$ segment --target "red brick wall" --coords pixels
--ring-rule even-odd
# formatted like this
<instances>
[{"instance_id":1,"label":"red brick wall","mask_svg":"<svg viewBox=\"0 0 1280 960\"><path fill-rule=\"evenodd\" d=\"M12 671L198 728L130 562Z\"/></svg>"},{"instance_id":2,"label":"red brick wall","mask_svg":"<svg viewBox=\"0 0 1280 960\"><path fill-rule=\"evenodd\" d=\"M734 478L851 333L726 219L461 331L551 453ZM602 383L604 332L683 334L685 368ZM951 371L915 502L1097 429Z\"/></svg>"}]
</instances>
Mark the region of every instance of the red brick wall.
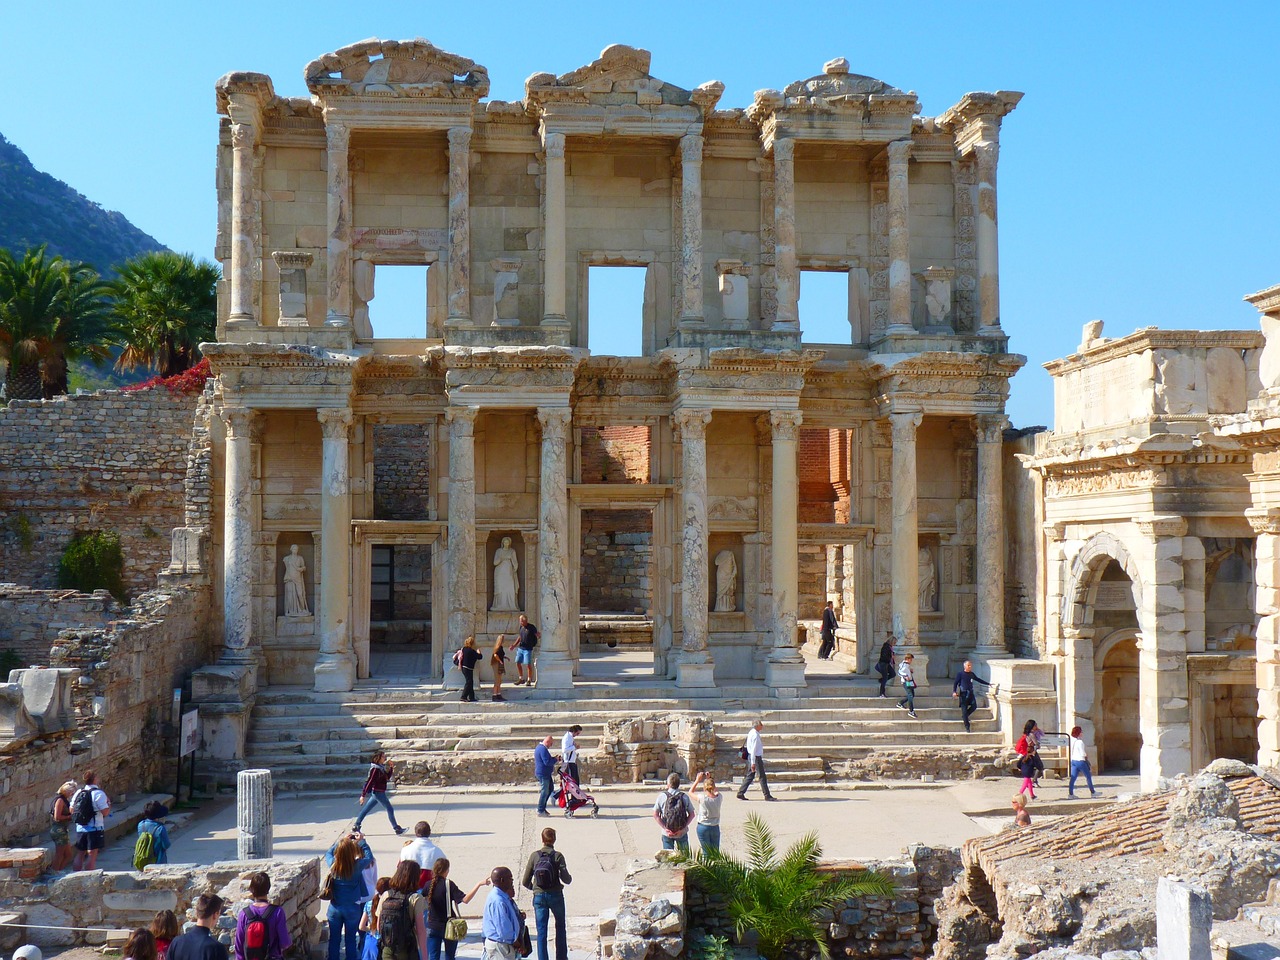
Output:
<instances>
[{"instance_id":1,"label":"red brick wall","mask_svg":"<svg viewBox=\"0 0 1280 960\"><path fill-rule=\"evenodd\" d=\"M835 503L838 495L831 479L832 466L829 435L831 431L823 429L802 429L798 457L799 500L798 509L799 523L830 523L835 521Z\"/></svg>"},{"instance_id":2,"label":"red brick wall","mask_svg":"<svg viewBox=\"0 0 1280 960\"><path fill-rule=\"evenodd\" d=\"M581 479L583 483L648 483L650 476L650 431L647 425L618 425L620 426L581 427Z\"/></svg>"}]
</instances>

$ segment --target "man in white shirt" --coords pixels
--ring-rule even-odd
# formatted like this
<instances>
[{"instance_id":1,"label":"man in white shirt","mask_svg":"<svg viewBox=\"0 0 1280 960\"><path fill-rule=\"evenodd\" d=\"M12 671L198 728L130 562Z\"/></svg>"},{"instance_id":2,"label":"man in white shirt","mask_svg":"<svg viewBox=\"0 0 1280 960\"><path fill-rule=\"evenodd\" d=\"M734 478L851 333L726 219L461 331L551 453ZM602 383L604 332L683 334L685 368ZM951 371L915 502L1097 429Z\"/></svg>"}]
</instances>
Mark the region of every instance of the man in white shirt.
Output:
<instances>
[{"instance_id":1,"label":"man in white shirt","mask_svg":"<svg viewBox=\"0 0 1280 960\"><path fill-rule=\"evenodd\" d=\"M737 794L738 799L746 799L746 792L758 775L761 788L767 801L777 801L769 789L763 753L763 744L761 734L763 727L762 721L757 720L747 735L744 748L747 754L746 758L749 768L747 776Z\"/></svg>"},{"instance_id":2,"label":"man in white shirt","mask_svg":"<svg viewBox=\"0 0 1280 960\"><path fill-rule=\"evenodd\" d=\"M71 869L75 871L95 869L98 852L104 847L105 835L105 817L110 813L111 805L107 794L96 782L96 774L88 770L84 775L84 786L71 798L71 809L74 827L77 835L76 846L77 851ZM81 794L86 794L93 809L93 817L87 822L83 822L77 812L82 804Z\"/></svg>"},{"instance_id":3,"label":"man in white shirt","mask_svg":"<svg viewBox=\"0 0 1280 960\"><path fill-rule=\"evenodd\" d=\"M431 827L427 821L419 821L415 827L415 839L404 846L399 859L403 861L413 861L418 863L422 870L424 881L430 881L432 869L437 860L442 859L446 854L430 839Z\"/></svg>"},{"instance_id":4,"label":"man in white shirt","mask_svg":"<svg viewBox=\"0 0 1280 960\"><path fill-rule=\"evenodd\" d=\"M575 724L568 729L564 735L562 742L562 752L561 757L565 772L569 774L575 781L581 784L578 763L578 750L576 746L576 735L582 731L581 726Z\"/></svg>"}]
</instances>

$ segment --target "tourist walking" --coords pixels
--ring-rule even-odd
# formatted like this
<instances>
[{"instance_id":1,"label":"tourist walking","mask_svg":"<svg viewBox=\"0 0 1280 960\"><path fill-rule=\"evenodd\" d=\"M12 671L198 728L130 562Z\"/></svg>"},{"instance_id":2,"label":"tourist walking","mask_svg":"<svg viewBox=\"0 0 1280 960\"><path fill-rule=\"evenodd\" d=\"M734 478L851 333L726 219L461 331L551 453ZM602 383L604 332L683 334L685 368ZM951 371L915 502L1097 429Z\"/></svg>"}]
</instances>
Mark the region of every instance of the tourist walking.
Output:
<instances>
[{"instance_id":1,"label":"tourist walking","mask_svg":"<svg viewBox=\"0 0 1280 960\"><path fill-rule=\"evenodd\" d=\"M557 834L554 828L542 829L542 847L532 852L526 864L522 885L533 892L533 904L537 935L537 960L548 960L548 936L549 914L554 917L556 940L556 960L568 960L566 913L564 886L572 882L564 856L554 848Z\"/></svg>"},{"instance_id":2,"label":"tourist walking","mask_svg":"<svg viewBox=\"0 0 1280 960\"><path fill-rule=\"evenodd\" d=\"M455 960L459 941L446 935L448 922L451 917L457 915L456 905L470 903L481 887L487 885L487 880L480 880L469 893L464 894L458 886L448 879L450 864L447 858L440 858L434 864L430 879L425 888L424 900L426 907L425 931L428 960L441 960L442 948L445 960Z\"/></svg>"},{"instance_id":3,"label":"tourist walking","mask_svg":"<svg viewBox=\"0 0 1280 960\"><path fill-rule=\"evenodd\" d=\"M971 731L971 715L977 710L977 699L973 684L978 682L990 688L990 683L974 674L972 660L965 660L961 671L957 674L953 686L953 697L958 699L961 710L963 723L966 731Z\"/></svg>"},{"instance_id":4,"label":"tourist walking","mask_svg":"<svg viewBox=\"0 0 1280 960\"><path fill-rule=\"evenodd\" d=\"M1091 767L1086 747L1082 738L1083 730L1079 725L1072 728L1068 738L1069 754L1069 768L1068 799L1075 799L1074 789L1077 779L1080 774L1084 775L1091 796L1095 798L1099 795L1093 784L1091 772Z\"/></svg>"},{"instance_id":5,"label":"tourist walking","mask_svg":"<svg viewBox=\"0 0 1280 960\"><path fill-rule=\"evenodd\" d=\"M166 960L167 951L172 941L182 933L182 928L178 921L176 914L171 910L166 909L156 913L150 925L150 930L156 940L158 960Z\"/></svg>"},{"instance_id":6,"label":"tourist walking","mask_svg":"<svg viewBox=\"0 0 1280 960\"><path fill-rule=\"evenodd\" d=\"M69 867L76 855L76 851L71 838L71 829L73 822L71 799L78 786L73 779L63 783L54 797L50 810L51 825L50 836L54 846L54 853L50 870L54 873L59 873Z\"/></svg>"},{"instance_id":7,"label":"tourist walking","mask_svg":"<svg viewBox=\"0 0 1280 960\"><path fill-rule=\"evenodd\" d=\"M490 661L494 678L492 694L492 700L496 702L504 702L505 698L501 695L501 687L504 676L507 657L504 634L498 634L491 654Z\"/></svg>"},{"instance_id":8,"label":"tourist walking","mask_svg":"<svg viewBox=\"0 0 1280 960\"><path fill-rule=\"evenodd\" d=\"M565 770L571 775L575 782L581 784L578 762L578 749L576 743L576 736L581 733L582 729L580 725L574 724L567 730L562 739L562 749L561 760Z\"/></svg>"},{"instance_id":9,"label":"tourist walking","mask_svg":"<svg viewBox=\"0 0 1280 960\"><path fill-rule=\"evenodd\" d=\"M475 667L484 658L476 646L476 642L474 636L470 636L465 639L464 643L455 656L455 662L459 667L463 675L464 683L464 688L461 695L461 702L476 702L476 698L474 686L474 677Z\"/></svg>"},{"instance_id":10,"label":"tourist walking","mask_svg":"<svg viewBox=\"0 0 1280 960\"><path fill-rule=\"evenodd\" d=\"M71 803L72 818L76 834L76 852L72 867L74 871L95 869L98 855L105 845L105 817L110 814L111 806L108 796L97 783L95 773L91 770L84 773L84 784L73 796Z\"/></svg>"},{"instance_id":11,"label":"tourist walking","mask_svg":"<svg viewBox=\"0 0 1280 960\"><path fill-rule=\"evenodd\" d=\"M519 628L515 654L515 659L518 678L515 685L536 685L536 680L533 652L538 642L540 635L537 627L529 622L526 616L522 614L519 618Z\"/></svg>"},{"instance_id":12,"label":"tourist walking","mask_svg":"<svg viewBox=\"0 0 1280 960\"><path fill-rule=\"evenodd\" d=\"M151 863L163 864L168 863L168 853L171 843L167 828L162 821L166 808L157 801L150 801L144 806L143 817L138 823L133 862L135 869L141 870Z\"/></svg>"},{"instance_id":13,"label":"tourist walking","mask_svg":"<svg viewBox=\"0 0 1280 960\"><path fill-rule=\"evenodd\" d=\"M690 797L694 800L697 810L697 819L696 832L701 852L708 856L718 851L720 846L720 812L723 796L718 790L714 777L704 772L699 772L690 790ZM699 796L699 787L703 790Z\"/></svg>"},{"instance_id":14,"label":"tourist walking","mask_svg":"<svg viewBox=\"0 0 1280 960\"><path fill-rule=\"evenodd\" d=\"M818 654L819 660L827 660L832 658L835 646L835 633L837 625L833 601L828 600L822 614L821 629L821 642Z\"/></svg>"},{"instance_id":15,"label":"tourist walking","mask_svg":"<svg viewBox=\"0 0 1280 960\"><path fill-rule=\"evenodd\" d=\"M345 946L344 960L358 960L357 945L358 926L362 909L362 902L368 895L363 873L374 857L361 832L353 830L339 838L326 853L325 860L329 875L324 882L330 893L327 915L329 930L328 960L339 960L339 948Z\"/></svg>"},{"instance_id":16,"label":"tourist walking","mask_svg":"<svg viewBox=\"0 0 1280 960\"><path fill-rule=\"evenodd\" d=\"M514 880L511 870L503 865L492 869L487 885L491 888L484 908L482 925L483 945L482 960L516 960L518 953L516 944L524 927L524 918L516 906Z\"/></svg>"},{"instance_id":17,"label":"tourist walking","mask_svg":"<svg viewBox=\"0 0 1280 960\"><path fill-rule=\"evenodd\" d=\"M249 878L249 892L252 902L241 911L237 919L234 941L234 955L237 960L280 960L292 944L284 909L270 902L269 895L271 883L267 872L256 872Z\"/></svg>"},{"instance_id":18,"label":"tourist walking","mask_svg":"<svg viewBox=\"0 0 1280 960\"><path fill-rule=\"evenodd\" d=\"M875 670L880 676L878 697L887 699L886 686L894 675L895 663L894 637L891 633L882 645L878 660L875 666Z\"/></svg>"},{"instance_id":19,"label":"tourist walking","mask_svg":"<svg viewBox=\"0 0 1280 960\"><path fill-rule=\"evenodd\" d=\"M916 687L913 663L914 657L913 653L907 653L898 667L897 674L904 688L904 697L898 701L897 706L906 710L911 718L918 718L914 709L914 698Z\"/></svg>"},{"instance_id":20,"label":"tourist walking","mask_svg":"<svg viewBox=\"0 0 1280 960\"><path fill-rule=\"evenodd\" d=\"M737 794L737 799L747 799L746 792L758 776L762 792L766 801L775 801L776 799L771 793L768 785L762 738L761 734L764 726L761 720L756 720L747 735L743 750L748 767L748 772Z\"/></svg>"},{"instance_id":21,"label":"tourist walking","mask_svg":"<svg viewBox=\"0 0 1280 960\"><path fill-rule=\"evenodd\" d=\"M425 877L415 861L402 860L398 864L385 893L380 899L374 915L379 945L379 960L420 960L426 939L424 916L426 900L417 893Z\"/></svg>"},{"instance_id":22,"label":"tourist walking","mask_svg":"<svg viewBox=\"0 0 1280 960\"><path fill-rule=\"evenodd\" d=\"M1020 791L1032 800L1036 799L1035 788L1036 782L1044 769L1043 763L1035 749L1034 744L1030 744L1026 754L1019 759L1017 767L1024 779Z\"/></svg>"},{"instance_id":23,"label":"tourist walking","mask_svg":"<svg viewBox=\"0 0 1280 960\"><path fill-rule=\"evenodd\" d=\"M125 960L158 960L158 949L154 936L148 928L136 928L125 943L122 953Z\"/></svg>"},{"instance_id":24,"label":"tourist walking","mask_svg":"<svg viewBox=\"0 0 1280 960\"><path fill-rule=\"evenodd\" d=\"M414 828L415 839L404 846L400 854L400 861L412 861L416 863L424 875L421 879L425 882L428 878L435 862L445 856L444 852L431 838L431 827L428 821L419 821Z\"/></svg>"},{"instance_id":25,"label":"tourist walking","mask_svg":"<svg viewBox=\"0 0 1280 960\"><path fill-rule=\"evenodd\" d=\"M668 776L666 789L658 795L653 806L652 816L662 831L662 849L667 850L680 849L686 853L690 850L688 838L689 825L693 822L695 814L693 801L680 788L681 779L678 773L673 772Z\"/></svg>"},{"instance_id":26,"label":"tourist walking","mask_svg":"<svg viewBox=\"0 0 1280 960\"><path fill-rule=\"evenodd\" d=\"M377 751L372 757L369 771L358 801L361 808L354 822L353 829L360 832L365 817L379 804L384 808L396 835L404 834L404 828L397 823L394 810L387 794L389 782L394 776L394 762L388 760L384 751Z\"/></svg>"},{"instance_id":27,"label":"tourist walking","mask_svg":"<svg viewBox=\"0 0 1280 960\"><path fill-rule=\"evenodd\" d=\"M1014 749L1019 756L1025 756L1030 745L1038 750L1043 737L1043 733L1035 719L1028 719L1024 725L1023 734L1015 744Z\"/></svg>"},{"instance_id":28,"label":"tourist walking","mask_svg":"<svg viewBox=\"0 0 1280 960\"><path fill-rule=\"evenodd\" d=\"M167 951L167 960L228 960L228 949L212 935L217 928L225 901L215 894L202 894L195 903L196 923L189 931L174 938Z\"/></svg>"},{"instance_id":29,"label":"tourist walking","mask_svg":"<svg viewBox=\"0 0 1280 960\"><path fill-rule=\"evenodd\" d=\"M535 778L539 783L540 789L537 810L537 816L551 816L547 809L547 805L553 790L553 780L555 761L551 753L551 748L554 742L553 735L547 735L534 749L534 772Z\"/></svg>"}]
</instances>

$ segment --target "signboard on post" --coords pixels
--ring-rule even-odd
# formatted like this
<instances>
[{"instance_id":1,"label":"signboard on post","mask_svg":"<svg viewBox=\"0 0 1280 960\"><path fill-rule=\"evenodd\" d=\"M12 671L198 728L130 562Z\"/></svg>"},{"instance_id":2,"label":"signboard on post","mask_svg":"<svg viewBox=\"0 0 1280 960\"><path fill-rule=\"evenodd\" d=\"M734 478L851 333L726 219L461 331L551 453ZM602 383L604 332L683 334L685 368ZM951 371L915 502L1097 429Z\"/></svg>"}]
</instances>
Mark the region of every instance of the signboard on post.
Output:
<instances>
[{"instance_id":1,"label":"signboard on post","mask_svg":"<svg viewBox=\"0 0 1280 960\"><path fill-rule=\"evenodd\" d=\"M180 757L184 757L194 753L199 745L199 726L198 722L199 714L198 709L193 709L183 713L181 720L180 747Z\"/></svg>"}]
</instances>

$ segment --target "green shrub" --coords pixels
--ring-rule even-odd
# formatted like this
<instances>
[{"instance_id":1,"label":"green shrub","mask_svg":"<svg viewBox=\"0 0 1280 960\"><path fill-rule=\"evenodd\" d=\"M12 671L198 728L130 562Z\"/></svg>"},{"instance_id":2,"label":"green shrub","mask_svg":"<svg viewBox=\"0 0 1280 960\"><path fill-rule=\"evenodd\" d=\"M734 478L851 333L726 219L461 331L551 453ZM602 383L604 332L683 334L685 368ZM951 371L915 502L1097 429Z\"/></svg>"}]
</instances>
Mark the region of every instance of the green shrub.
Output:
<instances>
[{"instance_id":1,"label":"green shrub","mask_svg":"<svg viewBox=\"0 0 1280 960\"><path fill-rule=\"evenodd\" d=\"M88 593L100 589L106 589L118 600L123 603L128 600L123 580L124 559L118 533L108 530L77 534L68 545L59 561L58 576L58 585Z\"/></svg>"}]
</instances>

